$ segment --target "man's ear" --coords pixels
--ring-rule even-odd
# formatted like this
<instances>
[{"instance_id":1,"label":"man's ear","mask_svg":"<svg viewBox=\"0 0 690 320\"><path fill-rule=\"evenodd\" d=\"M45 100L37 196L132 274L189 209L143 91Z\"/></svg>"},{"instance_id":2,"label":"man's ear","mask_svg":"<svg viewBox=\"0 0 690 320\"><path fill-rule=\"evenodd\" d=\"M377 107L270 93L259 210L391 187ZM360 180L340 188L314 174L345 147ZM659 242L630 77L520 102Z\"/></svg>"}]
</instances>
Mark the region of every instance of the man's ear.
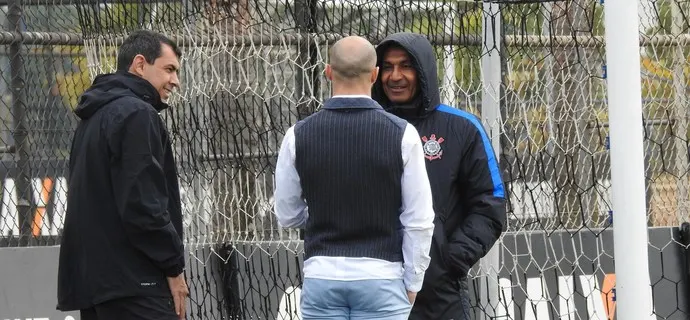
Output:
<instances>
[{"instance_id":1,"label":"man's ear","mask_svg":"<svg viewBox=\"0 0 690 320\"><path fill-rule=\"evenodd\" d=\"M139 76L143 76L144 72L144 65L147 64L146 60L144 56L140 54L139 54L134 57L134 58L130 67L129 71L134 74Z\"/></svg>"},{"instance_id":2,"label":"man's ear","mask_svg":"<svg viewBox=\"0 0 690 320\"><path fill-rule=\"evenodd\" d=\"M327 64L325 68L325 74L327 79L331 81L333 80L332 69L331 65L329 64Z\"/></svg>"},{"instance_id":3,"label":"man's ear","mask_svg":"<svg viewBox=\"0 0 690 320\"><path fill-rule=\"evenodd\" d=\"M371 78L370 80L372 84L375 83L378 77L379 71L379 67L376 67L372 70L371 74Z\"/></svg>"}]
</instances>

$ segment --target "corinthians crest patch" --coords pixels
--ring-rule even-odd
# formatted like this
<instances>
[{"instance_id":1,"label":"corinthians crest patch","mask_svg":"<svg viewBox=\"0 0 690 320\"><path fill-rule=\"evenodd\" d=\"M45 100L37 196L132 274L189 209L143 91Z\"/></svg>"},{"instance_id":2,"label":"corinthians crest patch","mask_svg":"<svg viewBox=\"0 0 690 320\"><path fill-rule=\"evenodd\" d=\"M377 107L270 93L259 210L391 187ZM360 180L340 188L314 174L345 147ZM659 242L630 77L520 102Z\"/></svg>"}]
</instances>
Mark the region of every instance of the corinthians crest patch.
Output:
<instances>
[{"instance_id":1,"label":"corinthians crest patch","mask_svg":"<svg viewBox=\"0 0 690 320\"><path fill-rule=\"evenodd\" d=\"M435 134L431 134L431 135L428 139L425 135L421 138L423 143L423 149L425 154L425 158L431 160L440 159L443 153L442 149L441 144L445 140L441 137L437 138Z\"/></svg>"}]
</instances>

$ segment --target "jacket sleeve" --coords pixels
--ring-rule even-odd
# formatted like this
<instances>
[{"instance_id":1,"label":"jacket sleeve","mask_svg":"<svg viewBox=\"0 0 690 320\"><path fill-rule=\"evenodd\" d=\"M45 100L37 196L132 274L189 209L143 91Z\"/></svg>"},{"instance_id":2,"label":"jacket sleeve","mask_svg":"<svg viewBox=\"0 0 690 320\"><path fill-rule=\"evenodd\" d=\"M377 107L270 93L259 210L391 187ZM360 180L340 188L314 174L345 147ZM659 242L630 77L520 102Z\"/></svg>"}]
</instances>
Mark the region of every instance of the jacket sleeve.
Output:
<instances>
[{"instance_id":1,"label":"jacket sleeve","mask_svg":"<svg viewBox=\"0 0 690 320\"><path fill-rule=\"evenodd\" d=\"M459 170L459 190L463 190L463 194L459 195L462 206L467 215L451 233L448 239L447 260L453 270L460 276L466 276L470 268L483 257L487 254L499 237L503 229L506 218L503 181L495 154L484 128L478 120L474 119L465 139L469 139L469 144L463 155Z\"/></svg>"},{"instance_id":2,"label":"jacket sleeve","mask_svg":"<svg viewBox=\"0 0 690 320\"><path fill-rule=\"evenodd\" d=\"M161 136L161 124L155 111L141 108L135 111L125 117L115 135L118 139L114 143L116 157L112 166L111 176L118 211L126 234L131 244L143 253L169 277L176 276L183 272L184 266L183 244L171 221L167 208L168 204L168 191L163 166L164 157Z\"/></svg>"}]
</instances>

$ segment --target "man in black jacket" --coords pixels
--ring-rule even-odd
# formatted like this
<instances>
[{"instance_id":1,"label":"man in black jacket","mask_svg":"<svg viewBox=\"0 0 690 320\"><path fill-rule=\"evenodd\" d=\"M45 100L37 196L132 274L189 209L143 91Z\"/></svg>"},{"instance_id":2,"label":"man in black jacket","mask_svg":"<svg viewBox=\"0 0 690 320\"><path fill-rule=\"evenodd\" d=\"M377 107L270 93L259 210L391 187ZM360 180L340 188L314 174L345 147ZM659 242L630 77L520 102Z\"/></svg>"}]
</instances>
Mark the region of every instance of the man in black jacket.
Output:
<instances>
[{"instance_id":1,"label":"man in black jacket","mask_svg":"<svg viewBox=\"0 0 690 320\"><path fill-rule=\"evenodd\" d=\"M185 314L185 301L188 291L183 272L185 266L182 239L182 216L176 167L168 134L158 113L169 106L163 102L179 84L178 76L180 52L175 43L164 36L150 31L139 31L131 34L118 49L117 73L97 76L92 85L81 97L75 112L80 120L73 139L69 167L67 210L61 244L58 277L58 310L81 310L81 319L172 319L183 318Z\"/></svg>"},{"instance_id":2,"label":"man in black jacket","mask_svg":"<svg viewBox=\"0 0 690 320\"><path fill-rule=\"evenodd\" d=\"M459 320L469 319L469 303L467 276L469 269L485 255L498 239L505 222L504 189L497 160L489 139L480 121L471 114L440 103L440 92L438 87L436 60L431 44L423 35L408 33L398 33L385 38L377 47L378 65L382 69L373 89L372 97L388 111L406 120L415 126L421 137L426 160L427 171L432 189L434 208L436 214L430 265L425 275L424 282L409 319Z\"/></svg>"}]
</instances>

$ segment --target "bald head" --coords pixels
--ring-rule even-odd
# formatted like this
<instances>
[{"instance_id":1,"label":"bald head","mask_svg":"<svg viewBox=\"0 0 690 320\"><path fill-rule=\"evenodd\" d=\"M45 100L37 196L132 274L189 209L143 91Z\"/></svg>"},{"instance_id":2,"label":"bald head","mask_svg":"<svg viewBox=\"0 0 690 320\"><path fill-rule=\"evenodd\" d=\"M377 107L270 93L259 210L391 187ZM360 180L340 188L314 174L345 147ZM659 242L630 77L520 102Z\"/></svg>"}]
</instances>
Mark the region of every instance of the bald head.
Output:
<instances>
[{"instance_id":1,"label":"bald head","mask_svg":"<svg viewBox=\"0 0 690 320\"><path fill-rule=\"evenodd\" d=\"M374 46L367 40L358 36L349 36L337 41L332 47L330 53L330 64L335 76L343 80L353 80L367 76L376 68L376 52Z\"/></svg>"}]
</instances>

